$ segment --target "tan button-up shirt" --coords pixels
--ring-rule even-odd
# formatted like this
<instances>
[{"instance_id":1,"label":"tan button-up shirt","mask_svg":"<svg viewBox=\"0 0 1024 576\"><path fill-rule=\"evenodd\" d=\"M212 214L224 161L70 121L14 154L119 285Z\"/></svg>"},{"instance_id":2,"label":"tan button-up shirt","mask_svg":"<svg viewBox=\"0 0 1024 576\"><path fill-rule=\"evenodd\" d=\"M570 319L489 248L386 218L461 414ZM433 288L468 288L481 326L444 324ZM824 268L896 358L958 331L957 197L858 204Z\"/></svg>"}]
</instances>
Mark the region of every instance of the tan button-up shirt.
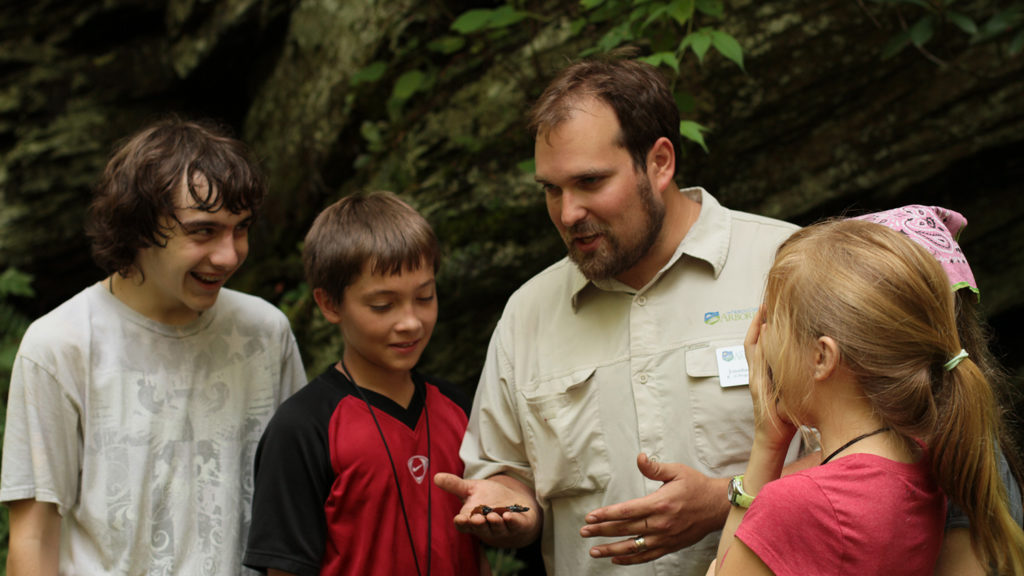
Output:
<instances>
[{"instance_id":1,"label":"tan button-up shirt","mask_svg":"<svg viewBox=\"0 0 1024 576\"><path fill-rule=\"evenodd\" d=\"M559 261L524 284L510 299L492 337L461 454L466 463L466 478L483 478L505 472L533 487L544 512L542 550L549 576L628 574L632 576L704 574L714 555L719 533L713 533L696 545L641 566L615 566L608 559L592 559L587 550L604 539L579 537L585 514L595 509L652 493L661 484L644 478L635 465L640 451L662 461L681 462L709 476L722 477L744 471L754 431L750 394L745 386L722 388L715 353L724 346L739 345L761 301L765 279L777 248L797 227L788 223L726 209L701 188L682 190L703 204L699 216L667 265L639 292L617 281L589 282L569 259Z\"/></svg>"}]
</instances>

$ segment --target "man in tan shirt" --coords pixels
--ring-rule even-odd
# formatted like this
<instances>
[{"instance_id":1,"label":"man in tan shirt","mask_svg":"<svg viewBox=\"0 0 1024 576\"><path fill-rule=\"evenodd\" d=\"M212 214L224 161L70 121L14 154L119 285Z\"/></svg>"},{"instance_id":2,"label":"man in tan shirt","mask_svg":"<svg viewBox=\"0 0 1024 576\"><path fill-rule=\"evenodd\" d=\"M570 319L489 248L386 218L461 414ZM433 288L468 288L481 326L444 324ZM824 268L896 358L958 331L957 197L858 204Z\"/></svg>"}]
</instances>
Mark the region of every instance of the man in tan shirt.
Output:
<instances>
[{"instance_id":1,"label":"man in tan shirt","mask_svg":"<svg viewBox=\"0 0 1024 576\"><path fill-rule=\"evenodd\" d=\"M568 247L568 256L531 279L511 297L491 339L462 451L468 481L440 474L437 483L466 500L456 525L495 546L520 547L540 536L548 574L705 574L729 508L726 496L728 477L743 471L754 431L742 349L743 336L760 302L764 280L777 247L797 226L727 209L701 188L679 189L675 181L679 138L679 114L670 90L654 68L637 62L600 60L572 64L555 78L532 110L531 126L536 136L536 179L545 192L550 217ZM505 506L515 503L531 507L528 512L470 514L476 505Z\"/></svg>"}]
</instances>

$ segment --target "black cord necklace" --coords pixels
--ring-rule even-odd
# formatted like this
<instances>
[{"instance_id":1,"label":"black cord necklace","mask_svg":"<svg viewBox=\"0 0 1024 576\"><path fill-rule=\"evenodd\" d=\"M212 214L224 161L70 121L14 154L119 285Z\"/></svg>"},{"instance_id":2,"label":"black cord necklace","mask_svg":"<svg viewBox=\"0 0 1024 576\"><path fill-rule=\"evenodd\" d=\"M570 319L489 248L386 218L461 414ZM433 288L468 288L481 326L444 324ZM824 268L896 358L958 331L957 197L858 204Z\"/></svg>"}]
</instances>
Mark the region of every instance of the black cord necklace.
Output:
<instances>
[{"instance_id":1,"label":"black cord necklace","mask_svg":"<svg viewBox=\"0 0 1024 576\"><path fill-rule=\"evenodd\" d=\"M879 434L890 430L890 427L883 427L876 430L861 435L856 437L840 447L823 460L821 464L823 465L827 463L838 454L854 444L871 436Z\"/></svg>"},{"instance_id":2,"label":"black cord necklace","mask_svg":"<svg viewBox=\"0 0 1024 576\"><path fill-rule=\"evenodd\" d=\"M375 424L386 451L390 463L398 494L402 513L408 538L416 566L417 575L422 576L419 562L408 514L406 509L397 471L393 458L382 429L371 405L367 398L342 359L341 365L344 373L351 382L357 393L366 405ZM427 541L426 574L429 576L431 567L432 549L431 541L432 537L432 490L428 483L427 492ZM426 390L424 388L423 401L423 411L425 422L427 442L427 451L426 476L429 482L429 473L431 462L431 448L429 414L427 406Z\"/></svg>"}]
</instances>

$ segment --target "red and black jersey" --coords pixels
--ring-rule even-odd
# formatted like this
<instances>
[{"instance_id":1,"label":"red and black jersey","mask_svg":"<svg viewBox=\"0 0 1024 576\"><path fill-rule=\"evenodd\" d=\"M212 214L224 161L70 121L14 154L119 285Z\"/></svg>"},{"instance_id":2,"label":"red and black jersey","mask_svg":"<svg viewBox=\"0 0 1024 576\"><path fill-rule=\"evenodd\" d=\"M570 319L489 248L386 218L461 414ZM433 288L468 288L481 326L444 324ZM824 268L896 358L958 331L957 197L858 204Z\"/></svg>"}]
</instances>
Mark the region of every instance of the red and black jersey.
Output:
<instances>
[{"instance_id":1,"label":"red and black jersey","mask_svg":"<svg viewBox=\"0 0 1024 576\"><path fill-rule=\"evenodd\" d=\"M460 500L435 486L432 475L445 471L461 476L464 468L458 453L467 423L467 406L450 386L430 383L414 372L415 393L408 409L371 390L361 389L365 402L350 380L332 366L281 405L269 423L257 450L252 519L244 565L264 571L271 568L306 576L322 575L418 574L402 510L404 501L421 574L427 574L428 518L430 526L430 575L474 575L479 573L478 545L471 536L456 532L452 520L461 508ZM394 463L394 472L381 436L382 431ZM367 400L373 407L380 433L368 409ZM401 501L396 486L396 473L401 486ZM428 461L427 421L431 448ZM428 515L428 492L432 509Z\"/></svg>"}]
</instances>

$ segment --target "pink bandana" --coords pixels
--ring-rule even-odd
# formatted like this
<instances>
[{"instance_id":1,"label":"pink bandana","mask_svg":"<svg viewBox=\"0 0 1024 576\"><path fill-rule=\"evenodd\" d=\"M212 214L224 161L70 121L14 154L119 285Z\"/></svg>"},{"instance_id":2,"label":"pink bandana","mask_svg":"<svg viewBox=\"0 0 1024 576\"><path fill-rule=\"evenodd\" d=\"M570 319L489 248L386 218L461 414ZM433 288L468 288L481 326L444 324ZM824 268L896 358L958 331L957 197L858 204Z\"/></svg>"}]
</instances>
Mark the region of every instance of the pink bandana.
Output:
<instances>
[{"instance_id":1,"label":"pink bandana","mask_svg":"<svg viewBox=\"0 0 1024 576\"><path fill-rule=\"evenodd\" d=\"M956 239L968 221L958 212L937 206L909 205L889 210L862 215L854 218L879 223L904 234L927 249L940 263L946 271L954 291L967 287L980 298L980 292L969 265Z\"/></svg>"}]
</instances>

